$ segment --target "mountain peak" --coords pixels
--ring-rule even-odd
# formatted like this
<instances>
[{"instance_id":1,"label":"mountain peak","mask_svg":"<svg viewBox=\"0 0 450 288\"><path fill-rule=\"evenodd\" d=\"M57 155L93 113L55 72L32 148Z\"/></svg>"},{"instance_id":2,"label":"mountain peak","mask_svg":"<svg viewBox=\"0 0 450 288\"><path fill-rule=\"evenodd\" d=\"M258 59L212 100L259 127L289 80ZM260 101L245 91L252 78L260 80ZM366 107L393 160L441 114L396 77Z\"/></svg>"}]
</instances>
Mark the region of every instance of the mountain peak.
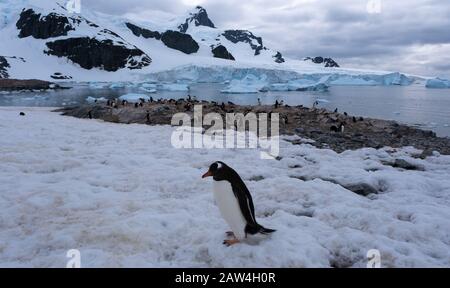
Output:
<instances>
[{"instance_id":1,"label":"mountain peak","mask_svg":"<svg viewBox=\"0 0 450 288\"><path fill-rule=\"evenodd\" d=\"M214 24L210 19L206 10L206 9L201 6L196 6L193 12L190 12L184 23L179 25L178 28L180 32L185 33L188 29L190 24L192 23L196 26L204 26L214 28L216 28Z\"/></svg>"}]
</instances>

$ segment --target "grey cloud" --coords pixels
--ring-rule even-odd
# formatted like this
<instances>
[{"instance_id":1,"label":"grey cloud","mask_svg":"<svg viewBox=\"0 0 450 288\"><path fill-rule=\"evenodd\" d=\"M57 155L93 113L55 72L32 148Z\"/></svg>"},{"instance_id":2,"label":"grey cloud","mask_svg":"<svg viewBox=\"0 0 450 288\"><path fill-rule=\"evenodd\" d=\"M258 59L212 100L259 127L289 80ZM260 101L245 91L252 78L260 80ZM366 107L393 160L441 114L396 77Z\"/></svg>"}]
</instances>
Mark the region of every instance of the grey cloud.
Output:
<instances>
[{"instance_id":1,"label":"grey cloud","mask_svg":"<svg viewBox=\"0 0 450 288\"><path fill-rule=\"evenodd\" d=\"M329 0L311 1L289 0L245 0L206 0L201 3L207 10L216 26L223 28L235 28L250 29L256 34L262 36L267 46L294 58L321 55L335 57L340 62L352 67L398 70L418 74L450 74L448 65L434 59L447 59L450 52L450 34L447 29L450 25L450 0L402 0L394 1L382 0L382 14L367 14L365 0ZM87 6L106 13L120 14L141 12L145 10L157 10L179 14L189 9L189 1L175 0L158 1L146 0L84 0ZM419 49L427 45L442 48L416 54ZM424 67L419 63L426 63L430 67Z\"/></svg>"}]
</instances>

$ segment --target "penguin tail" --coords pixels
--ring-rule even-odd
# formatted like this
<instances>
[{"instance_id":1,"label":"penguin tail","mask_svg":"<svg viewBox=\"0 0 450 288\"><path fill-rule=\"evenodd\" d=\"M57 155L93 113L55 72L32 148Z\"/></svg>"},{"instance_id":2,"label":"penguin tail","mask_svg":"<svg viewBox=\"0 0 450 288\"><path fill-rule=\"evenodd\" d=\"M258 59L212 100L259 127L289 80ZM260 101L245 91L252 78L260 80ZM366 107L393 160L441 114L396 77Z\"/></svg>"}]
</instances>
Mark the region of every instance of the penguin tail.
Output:
<instances>
[{"instance_id":1,"label":"penguin tail","mask_svg":"<svg viewBox=\"0 0 450 288\"><path fill-rule=\"evenodd\" d=\"M269 229L264 227L260 225L259 226L259 233L266 235L276 232L277 231L273 229Z\"/></svg>"}]
</instances>

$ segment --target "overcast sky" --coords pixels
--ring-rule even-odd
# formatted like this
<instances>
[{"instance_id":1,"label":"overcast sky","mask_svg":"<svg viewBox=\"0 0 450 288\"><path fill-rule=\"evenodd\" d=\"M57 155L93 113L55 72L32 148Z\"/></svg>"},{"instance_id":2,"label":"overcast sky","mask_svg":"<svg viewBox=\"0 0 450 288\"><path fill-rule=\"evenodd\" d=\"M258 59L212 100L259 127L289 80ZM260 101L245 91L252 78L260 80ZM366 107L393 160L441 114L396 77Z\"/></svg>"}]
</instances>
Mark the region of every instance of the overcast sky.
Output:
<instances>
[{"instance_id":1,"label":"overcast sky","mask_svg":"<svg viewBox=\"0 0 450 288\"><path fill-rule=\"evenodd\" d=\"M360 68L395 70L414 74L450 77L450 0L192 0L166 0L162 1L144 0L82 0L83 5L102 12L123 15L145 17L147 11L156 10L162 12L181 15L196 5L201 5L206 8L211 19L218 28L248 29L263 38L265 46L280 51L286 56L294 58L301 58L305 56L328 56L336 59L342 66ZM369 10L368 2L376 3ZM379 10L376 2L381 2L381 11Z\"/></svg>"}]
</instances>

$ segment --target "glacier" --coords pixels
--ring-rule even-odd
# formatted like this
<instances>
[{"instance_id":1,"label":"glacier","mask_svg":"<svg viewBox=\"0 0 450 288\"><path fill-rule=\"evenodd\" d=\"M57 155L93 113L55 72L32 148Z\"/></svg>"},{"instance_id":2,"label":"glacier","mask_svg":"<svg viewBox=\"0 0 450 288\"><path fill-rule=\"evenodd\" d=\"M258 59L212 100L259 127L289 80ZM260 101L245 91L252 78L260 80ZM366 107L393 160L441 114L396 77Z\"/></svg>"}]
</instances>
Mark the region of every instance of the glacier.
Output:
<instances>
[{"instance_id":1,"label":"glacier","mask_svg":"<svg viewBox=\"0 0 450 288\"><path fill-rule=\"evenodd\" d=\"M246 93L256 93L270 91L327 91L330 86L409 86L422 78L415 76L411 76L398 72L365 72L353 70L337 69L333 70L317 69L310 71L303 72L299 69L281 69L254 67L247 67L238 65L230 66L208 65L186 65L175 68L146 75L145 79L157 82L209 83L225 83L229 85L220 92L233 94Z\"/></svg>"}]
</instances>

